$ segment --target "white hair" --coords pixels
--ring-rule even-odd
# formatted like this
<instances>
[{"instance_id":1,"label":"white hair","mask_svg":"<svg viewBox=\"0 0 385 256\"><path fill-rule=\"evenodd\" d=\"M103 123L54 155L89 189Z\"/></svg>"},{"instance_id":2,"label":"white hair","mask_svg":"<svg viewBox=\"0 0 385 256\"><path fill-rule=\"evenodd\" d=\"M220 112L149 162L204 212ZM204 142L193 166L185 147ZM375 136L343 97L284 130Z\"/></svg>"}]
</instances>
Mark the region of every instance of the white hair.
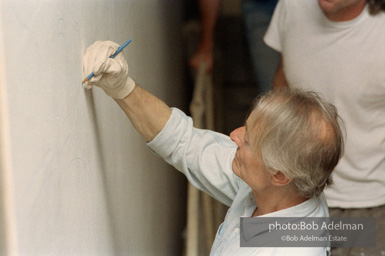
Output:
<instances>
[{"instance_id":1,"label":"white hair","mask_svg":"<svg viewBox=\"0 0 385 256\"><path fill-rule=\"evenodd\" d=\"M296 89L281 89L272 91L258 99L250 116L251 123L249 136L251 147L254 153L260 154L267 170L271 172L281 171L287 178L292 179L291 183L300 196L307 198L318 196L326 186L332 184L331 174L343 153L344 140L341 127L342 121L338 116L336 108L331 104L325 101L314 92L308 92Z\"/></svg>"}]
</instances>

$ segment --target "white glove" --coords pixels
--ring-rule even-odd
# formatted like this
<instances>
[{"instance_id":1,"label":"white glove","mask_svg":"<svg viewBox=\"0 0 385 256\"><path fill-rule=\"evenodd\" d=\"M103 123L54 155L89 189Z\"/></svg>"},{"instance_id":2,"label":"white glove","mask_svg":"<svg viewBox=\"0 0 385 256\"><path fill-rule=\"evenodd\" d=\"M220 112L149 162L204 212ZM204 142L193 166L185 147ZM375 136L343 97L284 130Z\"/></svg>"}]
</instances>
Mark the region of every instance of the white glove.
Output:
<instances>
[{"instance_id":1,"label":"white glove","mask_svg":"<svg viewBox=\"0 0 385 256\"><path fill-rule=\"evenodd\" d=\"M87 48L83 56L83 73L84 77L88 76L91 72L94 72L94 76L82 86L88 89L95 85L103 89L107 95L117 99L122 99L131 93L135 86L135 82L128 76L128 66L126 61L122 52L113 58L108 58L113 54L114 54L119 47L119 45L111 41L97 41Z\"/></svg>"}]
</instances>

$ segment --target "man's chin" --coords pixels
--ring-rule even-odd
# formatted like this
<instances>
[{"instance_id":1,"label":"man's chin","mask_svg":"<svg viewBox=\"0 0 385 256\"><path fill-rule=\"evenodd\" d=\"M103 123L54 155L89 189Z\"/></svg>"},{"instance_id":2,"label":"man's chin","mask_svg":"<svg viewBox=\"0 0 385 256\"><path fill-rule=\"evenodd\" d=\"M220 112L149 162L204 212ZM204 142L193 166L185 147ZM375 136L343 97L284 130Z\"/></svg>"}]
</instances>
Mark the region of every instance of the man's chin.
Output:
<instances>
[{"instance_id":1,"label":"man's chin","mask_svg":"<svg viewBox=\"0 0 385 256\"><path fill-rule=\"evenodd\" d=\"M335 12L335 3L332 2L334 1L323 0L319 0L318 2L321 9L323 11L326 13L331 13Z\"/></svg>"},{"instance_id":2,"label":"man's chin","mask_svg":"<svg viewBox=\"0 0 385 256\"><path fill-rule=\"evenodd\" d=\"M233 173L238 177L241 178L239 174L236 170L236 167L235 169L233 164L232 169Z\"/></svg>"}]
</instances>

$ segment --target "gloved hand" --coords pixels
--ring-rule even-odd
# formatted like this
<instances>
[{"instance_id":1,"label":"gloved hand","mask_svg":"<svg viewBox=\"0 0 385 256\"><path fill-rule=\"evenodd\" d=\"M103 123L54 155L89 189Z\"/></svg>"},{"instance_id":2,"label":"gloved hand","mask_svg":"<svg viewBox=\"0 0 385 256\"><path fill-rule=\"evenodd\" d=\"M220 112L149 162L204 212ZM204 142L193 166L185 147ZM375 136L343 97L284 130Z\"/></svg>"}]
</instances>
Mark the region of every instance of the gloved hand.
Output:
<instances>
[{"instance_id":1,"label":"gloved hand","mask_svg":"<svg viewBox=\"0 0 385 256\"><path fill-rule=\"evenodd\" d=\"M87 48L83 56L83 73L84 77L88 76L91 72L94 72L94 76L82 86L88 89L95 85L103 89L107 95L117 99L122 99L131 93L135 86L135 82L128 76L128 66L126 61L122 52L113 58L108 58L113 54L114 54L119 47L119 45L111 41L97 41Z\"/></svg>"}]
</instances>

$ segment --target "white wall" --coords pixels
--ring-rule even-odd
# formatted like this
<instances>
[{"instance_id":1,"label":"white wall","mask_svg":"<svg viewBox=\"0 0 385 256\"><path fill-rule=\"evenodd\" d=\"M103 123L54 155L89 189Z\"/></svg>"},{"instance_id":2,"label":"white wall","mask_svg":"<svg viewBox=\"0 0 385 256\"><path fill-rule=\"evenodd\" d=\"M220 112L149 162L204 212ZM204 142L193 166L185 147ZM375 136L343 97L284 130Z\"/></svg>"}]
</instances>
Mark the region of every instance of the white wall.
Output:
<instances>
[{"instance_id":1,"label":"white wall","mask_svg":"<svg viewBox=\"0 0 385 256\"><path fill-rule=\"evenodd\" d=\"M23 255L179 255L182 244L181 232L184 226L185 202L185 178L150 152L117 105L98 88L88 91L82 89L82 54L88 45L97 40L112 40L121 44L130 38L132 42L124 51L133 78L140 84L173 106L186 106L180 96L184 91L183 87L181 46L179 42L181 14L181 1L167 0L54 0L0 0L0 48L0 64L0 93L6 93L1 120L0 134L11 134L0 142L2 152L0 161L11 163L1 167L1 194L5 203L2 212L1 232L8 246L4 249Z\"/></svg>"}]
</instances>

